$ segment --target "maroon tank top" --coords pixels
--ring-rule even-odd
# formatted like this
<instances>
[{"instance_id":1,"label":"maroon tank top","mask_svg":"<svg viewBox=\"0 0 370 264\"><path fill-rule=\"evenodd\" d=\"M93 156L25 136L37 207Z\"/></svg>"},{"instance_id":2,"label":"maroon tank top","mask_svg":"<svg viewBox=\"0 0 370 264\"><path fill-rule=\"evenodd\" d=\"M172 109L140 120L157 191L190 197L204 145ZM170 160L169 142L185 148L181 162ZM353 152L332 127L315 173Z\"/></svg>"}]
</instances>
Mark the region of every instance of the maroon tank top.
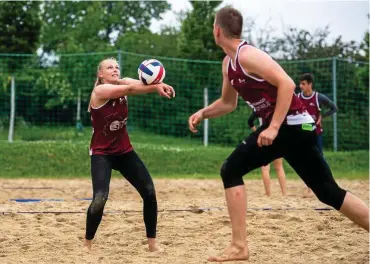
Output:
<instances>
[{"instance_id":1,"label":"maroon tank top","mask_svg":"<svg viewBox=\"0 0 370 264\"><path fill-rule=\"evenodd\" d=\"M302 102L306 109L309 114L311 115L315 122L316 123L319 118L321 109L320 110L318 98L318 93L316 92L312 92L314 93L310 95L312 96L305 97L303 93L299 93L298 96ZM321 124L317 124L316 127L316 132L318 135L323 133L323 128L322 130Z\"/></svg>"},{"instance_id":2,"label":"maroon tank top","mask_svg":"<svg viewBox=\"0 0 370 264\"><path fill-rule=\"evenodd\" d=\"M241 66L239 62L239 53L242 48L248 45L246 41L242 41L238 47L235 60L235 67L232 63L232 60L229 58L227 73L231 84L239 94L254 110L257 116L262 118L264 122L270 122L272 118L275 108L277 96L277 88L263 79L248 74ZM294 125L306 123L313 123L312 119L306 111L302 103L297 96L293 93L291 104L284 122L289 125Z\"/></svg>"},{"instance_id":3,"label":"maroon tank top","mask_svg":"<svg viewBox=\"0 0 370 264\"><path fill-rule=\"evenodd\" d=\"M114 99L110 99L103 105L98 108L91 108L91 117L93 132L90 147L90 155L118 155L126 153L133 150L126 128L128 113L127 101L125 97Z\"/></svg>"}]
</instances>

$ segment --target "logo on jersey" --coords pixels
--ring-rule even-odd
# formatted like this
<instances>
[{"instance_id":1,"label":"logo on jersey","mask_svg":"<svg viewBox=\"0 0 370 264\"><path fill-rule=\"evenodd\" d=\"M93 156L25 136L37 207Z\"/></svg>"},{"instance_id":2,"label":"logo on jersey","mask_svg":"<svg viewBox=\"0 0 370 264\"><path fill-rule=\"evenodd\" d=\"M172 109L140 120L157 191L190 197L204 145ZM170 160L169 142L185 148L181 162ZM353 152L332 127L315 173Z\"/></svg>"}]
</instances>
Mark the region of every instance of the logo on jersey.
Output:
<instances>
[{"instance_id":1,"label":"logo on jersey","mask_svg":"<svg viewBox=\"0 0 370 264\"><path fill-rule=\"evenodd\" d=\"M240 84L247 82L244 80L246 79L242 79L238 78L239 85ZM232 85L234 85L234 79L232 79L231 82Z\"/></svg>"},{"instance_id":2,"label":"logo on jersey","mask_svg":"<svg viewBox=\"0 0 370 264\"><path fill-rule=\"evenodd\" d=\"M260 99L260 100L256 102L252 102L246 101L246 102L254 111L258 112L262 110L271 106L271 103L264 98Z\"/></svg>"},{"instance_id":3,"label":"logo on jersey","mask_svg":"<svg viewBox=\"0 0 370 264\"><path fill-rule=\"evenodd\" d=\"M308 104L311 106L315 106L315 104L311 102Z\"/></svg>"},{"instance_id":4,"label":"logo on jersey","mask_svg":"<svg viewBox=\"0 0 370 264\"><path fill-rule=\"evenodd\" d=\"M126 118L122 121L117 121L119 120L113 121L110 125L110 131L116 131L124 127L125 125L126 127L127 122L127 118Z\"/></svg>"},{"instance_id":5,"label":"logo on jersey","mask_svg":"<svg viewBox=\"0 0 370 264\"><path fill-rule=\"evenodd\" d=\"M121 97L120 99L119 97L119 104L123 104L125 102L125 98ZM116 104L116 101L113 101L112 104L113 108Z\"/></svg>"}]
</instances>

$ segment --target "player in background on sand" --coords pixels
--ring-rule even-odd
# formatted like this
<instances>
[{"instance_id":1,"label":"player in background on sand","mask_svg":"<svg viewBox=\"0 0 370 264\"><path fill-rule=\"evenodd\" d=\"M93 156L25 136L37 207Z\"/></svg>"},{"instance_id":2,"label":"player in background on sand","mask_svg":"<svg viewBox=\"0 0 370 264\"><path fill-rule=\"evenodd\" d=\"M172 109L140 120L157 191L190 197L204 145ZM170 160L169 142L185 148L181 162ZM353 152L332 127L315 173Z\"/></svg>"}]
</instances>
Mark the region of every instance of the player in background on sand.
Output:
<instances>
[{"instance_id":1,"label":"player in background on sand","mask_svg":"<svg viewBox=\"0 0 370 264\"><path fill-rule=\"evenodd\" d=\"M337 107L325 94L319 93L313 89L314 81L314 76L310 73L306 73L301 75L300 80L300 88L302 92L298 94L298 95L309 114L313 117L316 125L317 145L321 153L323 154L323 136L322 119L331 116L337 112ZM304 197L311 197L314 195L311 189L307 187L303 196ZM322 110L327 109L326 112Z\"/></svg>"}]
</instances>

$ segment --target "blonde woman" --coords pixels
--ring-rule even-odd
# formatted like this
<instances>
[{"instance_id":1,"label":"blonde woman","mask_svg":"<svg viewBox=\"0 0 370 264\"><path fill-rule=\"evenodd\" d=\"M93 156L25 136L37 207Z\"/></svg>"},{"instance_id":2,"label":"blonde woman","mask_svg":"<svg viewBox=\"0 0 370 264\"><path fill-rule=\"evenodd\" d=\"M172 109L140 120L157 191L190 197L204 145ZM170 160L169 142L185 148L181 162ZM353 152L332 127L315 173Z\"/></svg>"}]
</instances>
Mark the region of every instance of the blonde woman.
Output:
<instances>
[{"instance_id":1,"label":"blonde woman","mask_svg":"<svg viewBox=\"0 0 370 264\"><path fill-rule=\"evenodd\" d=\"M108 198L111 175L112 169L119 171L136 189L143 200L143 216L146 229L146 234L148 241L149 251L155 251L159 250L156 240L157 214L157 203L154 185L151 177L146 167L134 150L130 142L126 127L128 115L128 108L126 96L136 95L157 92L161 96L169 98L174 97L175 93L172 87L163 83L152 85L145 85L140 81L128 78L120 79L120 69L118 63L114 58L104 60L99 63L96 82L90 98L90 102L88 110L91 115L93 133L90 146L91 168L93 191L93 199L87 211L86 230L84 246L91 250L92 242L102 218L104 207Z\"/></svg>"}]
</instances>

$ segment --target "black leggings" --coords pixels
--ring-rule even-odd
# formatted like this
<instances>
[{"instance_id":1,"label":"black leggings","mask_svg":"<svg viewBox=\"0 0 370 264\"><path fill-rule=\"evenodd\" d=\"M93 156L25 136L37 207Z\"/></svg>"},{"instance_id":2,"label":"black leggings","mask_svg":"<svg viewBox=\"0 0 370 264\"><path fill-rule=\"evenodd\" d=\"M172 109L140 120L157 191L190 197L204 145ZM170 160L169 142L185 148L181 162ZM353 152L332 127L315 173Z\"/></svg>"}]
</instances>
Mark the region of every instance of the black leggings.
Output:
<instances>
[{"instance_id":1,"label":"black leggings","mask_svg":"<svg viewBox=\"0 0 370 264\"><path fill-rule=\"evenodd\" d=\"M293 125L295 126L282 125L277 136L272 145L260 147L257 144L257 140L260 133L267 128L267 124L262 126L243 141L225 161L221 169L221 175L225 189L244 184L242 177L249 172L255 169L268 164L275 159L282 157L288 162L306 184L315 193L319 200L339 210L343 203L346 192L338 186L333 177L330 169L317 145L316 136L315 131L310 129L310 124L304 125Z\"/></svg>"},{"instance_id":2,"label":"black leggings","mask_svg":"<svg viewBox=\"0 0 370 264\"><path fill-rule=\"evenodd\" d=\"M148 238L156 238L157 214L157 203L154 185L151 177L147 169L135 151L131 151L122 155L91 155L91 170L93 190L93 199L89 207L87 212L86 231L85 238L89 240L93 239L102 218L104 207L108 197L112 169L119 171L136 189L139 193L143 200L143 213L146 230L146 234Z\"/></svg>"}]
</instances>

